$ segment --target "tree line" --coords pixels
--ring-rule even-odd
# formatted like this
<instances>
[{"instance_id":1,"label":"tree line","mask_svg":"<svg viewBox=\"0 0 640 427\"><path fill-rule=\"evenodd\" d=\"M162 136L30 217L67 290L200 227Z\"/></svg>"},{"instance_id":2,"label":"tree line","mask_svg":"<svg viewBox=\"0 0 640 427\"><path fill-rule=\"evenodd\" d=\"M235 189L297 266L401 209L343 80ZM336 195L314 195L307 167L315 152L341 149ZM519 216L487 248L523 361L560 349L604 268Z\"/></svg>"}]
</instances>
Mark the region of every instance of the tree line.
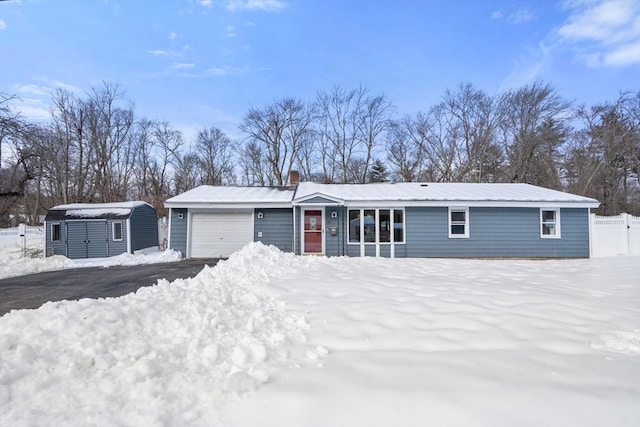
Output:
<instances>
[{"instance_id":1,"label":"tree line","mask_svg":"<svg viewBox=\"0 0 640 427\"><path fill-rule=\"evenodd\" d=\"M392 102L384 95L372 93L365 85L350 90L339 86L320 92L310 101L287 96L260 107L249 108L238 127L242 138L233 140L215 124L198 130L193 141L186 141L182 133L166 121L137 117L134 106L120 86L106 81L80 96L59 88L51 97L51 118L45 123L31 123L19 113L19 99L0 93L0 227L17 222L36 223L49 207L61 204L145 200L154 206L162 216L166 199L200 185L287 186L292 169L299 171L302 180L329 183L406 182L513 182L528 183L596 198L602 203L598 213L606 215L628 212L640 216L640 92L621 92L616 100L588 106L568 102L549 84L539 81L492 96L468 83L444 92L436 104L412 115L398 116Z\"/></svg>"}]
</instances>

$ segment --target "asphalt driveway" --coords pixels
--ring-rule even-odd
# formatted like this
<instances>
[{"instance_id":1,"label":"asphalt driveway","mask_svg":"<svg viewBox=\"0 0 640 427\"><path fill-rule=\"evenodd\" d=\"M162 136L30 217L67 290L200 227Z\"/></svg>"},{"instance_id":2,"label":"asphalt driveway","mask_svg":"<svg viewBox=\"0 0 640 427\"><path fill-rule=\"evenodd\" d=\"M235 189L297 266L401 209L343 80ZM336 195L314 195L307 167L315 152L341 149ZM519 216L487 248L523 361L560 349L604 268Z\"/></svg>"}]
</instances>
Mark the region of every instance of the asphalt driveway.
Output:
<instances>
[{"instance_id":1,"label":"asphalt driveway","mask_svg":"<svg viewBox=\"0 0 640 427\"><path fill-rule=\"evenodd\" d=\"M164 278L170 281L180 278L192 277L199 273L205 265L214 266L219 259L189 259L177 262L130 266L122 266L68 269L14 277L0 280L0 317L13 309L30 309L37 308L48 301L73 300L88 298L118 297L135 291L142 286L151 286L156 284L158 279Z\"/></svg>"}]
</instances>

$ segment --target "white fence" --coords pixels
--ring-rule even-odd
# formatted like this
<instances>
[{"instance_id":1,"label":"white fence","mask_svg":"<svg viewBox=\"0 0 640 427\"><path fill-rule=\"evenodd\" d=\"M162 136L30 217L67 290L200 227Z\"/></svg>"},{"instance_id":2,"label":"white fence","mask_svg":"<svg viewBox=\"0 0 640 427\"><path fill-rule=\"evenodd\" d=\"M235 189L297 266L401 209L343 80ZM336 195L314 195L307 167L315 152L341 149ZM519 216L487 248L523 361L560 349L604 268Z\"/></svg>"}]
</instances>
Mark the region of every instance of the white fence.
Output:
<instances>
[{"instance_id":1,"label":"white fence","mask_svg":"<svg viewBox=\"0 0 640 427\"><path fill-rule=\"evenodd\" d=\"M617 216L598 216L591 213L591 257L603 257L621 255L640 255L640 217L635 217L628 214L624 213Z\"/></svg>"},{"instance_id":2,"label":"white fence","mask_svg":"<svg viewBox=\"0 0 640 427\"><path fill-rule=\"evenodd\" d=\"M39 241L44 239L43 235L44 231L43 226L20 226L22 227L17 227L5 229L0 229L0 249L11 247L20 247L28 245L31 246L31 242L36 242L40 243Z\"/></svg>"}]
</instances>

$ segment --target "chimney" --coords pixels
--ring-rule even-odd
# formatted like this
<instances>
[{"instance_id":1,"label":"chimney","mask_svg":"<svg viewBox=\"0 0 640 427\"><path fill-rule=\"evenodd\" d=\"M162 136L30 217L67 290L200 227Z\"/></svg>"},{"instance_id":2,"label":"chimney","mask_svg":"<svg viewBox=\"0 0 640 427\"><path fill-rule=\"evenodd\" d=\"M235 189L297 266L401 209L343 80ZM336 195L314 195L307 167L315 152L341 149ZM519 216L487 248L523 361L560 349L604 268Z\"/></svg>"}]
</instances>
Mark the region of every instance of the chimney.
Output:
<instances>
[{"instance_id":1,"label":"chimney","mask_svg":"<svg viewBox=\"0 0 640 427\"><path fill-rule=\"evenodd\" d=\"M296 170L291 170L289 174L289 183L290 187L296 187L299 182L299 172Z\"/></svg>"}]
</instances>

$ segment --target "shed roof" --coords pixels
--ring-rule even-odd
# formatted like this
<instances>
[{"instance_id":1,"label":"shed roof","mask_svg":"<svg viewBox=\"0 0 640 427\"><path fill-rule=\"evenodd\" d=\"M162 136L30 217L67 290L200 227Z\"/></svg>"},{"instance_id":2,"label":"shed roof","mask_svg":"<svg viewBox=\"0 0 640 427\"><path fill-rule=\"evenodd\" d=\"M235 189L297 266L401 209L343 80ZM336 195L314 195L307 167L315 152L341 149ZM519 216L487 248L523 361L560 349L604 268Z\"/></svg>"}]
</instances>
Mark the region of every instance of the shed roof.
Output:
<instances>
[{"instance_id":1,"label":"shed roof","mask_svg":"<svg viewBox=\"0 0 640 427\"><path fill-rule=\"evenodd\" d=\"M149 205L145 202L141 201L132 201L128 202L108 203L77 203L55 206L48 211L44 221L76 219L125 219L129 217L133 209L140 206Z\"/></svg>"},{"instance_id":2,"label":"shed roof","mask_svg":"<svg viewBox=\"0 0 640 427\"><path fill-rule=\"evenodd\" d=\"M558 203L588 205L593 205L587 207L596 207L600 204L595 199L532 185L519 183L386 183L364 184L323 184L304 182L299 185L293 203L316 196L326 196L346 202L366 202L370 201L403 202L465 202L484 203L488 202L503 203Z\"/></svg>"},{"instance_id":3,"label":"shed roof","mask_svg":"<svg viewBox=\"0 0 640 427\"><path fill-rule=\"evenodd\" d=\"M222 205L230 206L276 205L291 206L291 202L294 194L294 189L287 187L241 187L219 186L202 185L177 196L168 199L165 203L165 207L214 207Z\"/></svg>"}]
</instances>

